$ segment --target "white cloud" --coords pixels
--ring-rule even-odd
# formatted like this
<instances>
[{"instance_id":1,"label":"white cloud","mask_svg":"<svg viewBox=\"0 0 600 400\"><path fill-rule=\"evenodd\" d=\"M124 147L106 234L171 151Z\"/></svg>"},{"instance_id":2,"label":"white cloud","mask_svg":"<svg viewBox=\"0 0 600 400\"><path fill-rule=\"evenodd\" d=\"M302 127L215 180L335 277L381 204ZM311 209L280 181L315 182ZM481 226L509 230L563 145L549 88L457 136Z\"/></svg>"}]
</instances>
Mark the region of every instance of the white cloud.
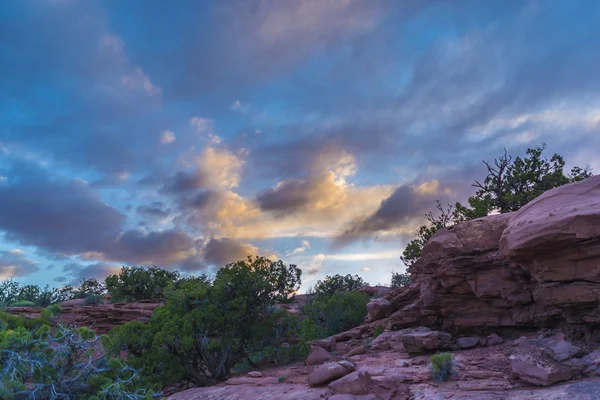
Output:
<instances>
[{"instance_id":1,"label":"white cloud","mask_svg":"<svg viewBox=\"0 0 600 400\"><path fill-rule=\"evenodd\" d=\"M144 72L140 67L136 67L129 73L125 75L121 78L121 82L124 87L134 90L139 89L143 89L148 95L152 96L157 95L161 93L161 88L153 84Z\"/></svg>"},{"instance_id":2,"label":"white cloud","mask_svg":"<svg viewBox=\"0 0 600 400\"><path fill-rule=\"evenodd\" d=\"M168 144L172 143L176 141L176 137L174 133L174 132L168 130L164 130L161 135L160 140L162 144Z\"/></svg>"},{"instance_id":3,"label":"white cloud","mask_svg":"<svg viewBox=\"0 0 600 400\"><path fill-rule=\"evenodd\" d=\"M213 127L214 125L212 120L196 116L195 116L190 119L190 125L194 126L198 133L205 135L208 140L209 144L214 145L222 143L222 138L213 132Z\"/></svg>"},{"instance_id":4,"label":"white cloud","mask_svg":"<svg viewBox=\"0 0 600 400\"><path fill-rule=\"evenodd\" d=\"M290 256L299 254L303 253L308 249L310 249L310 243L308 240L304 240L301 242L301 246L296 248L290 252L286 253L287 256Z\"/></svg>"},{"instance_id":5,"label":"white cloud","mask_svg":"<svg viewBox=\"0 0 600 400\"><path fill-rule=\"evenodd\" d=\"M231 189L238 186L240 182L242 170L245 163L241 156L246 153L240 152L238 156L227 150L223 150L207 147L197 159L197 164L200 170L205 171L209 185Z\"/></svg>"}]
</instances>

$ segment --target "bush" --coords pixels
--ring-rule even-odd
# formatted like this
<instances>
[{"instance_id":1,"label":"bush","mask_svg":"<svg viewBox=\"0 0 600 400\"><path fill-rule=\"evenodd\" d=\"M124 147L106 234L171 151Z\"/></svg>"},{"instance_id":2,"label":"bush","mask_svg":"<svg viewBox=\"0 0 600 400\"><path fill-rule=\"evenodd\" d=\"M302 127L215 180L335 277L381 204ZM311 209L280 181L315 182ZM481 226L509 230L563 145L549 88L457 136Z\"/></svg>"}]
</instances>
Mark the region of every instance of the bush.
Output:
<instances>
[{"instance_id":1,"label":"bush","mask_svg":"<svg viewBox=\"0 0 600 400\"><path fill-rule=\"evenodd\" d=\"M337 274L333 276L326 276L322 281L320 280L316 283L312 293L317 296L329 297L333 296L335 292L346 292L356 290L369 284L357 275L352 276L350 273L345 276Z\"/></svg>"},{"instance_id":2,"label":"bush","mask_svg":"<svg viewBox=\"0 0 600 400\"><path fill-rule=\"evenodd\" d=\"M376 338L384 332L385 328L383 326L379 325L374 329L373 334L373 338Z\"/></svg>"},{"instance_id":3,"label":"bush","mask_svg":"<svg viewBox=\"0 0 600 400\"><path fill-rule=\"evenodd\" d=\"M88 278L90 279L85 279L81 281L79 287L73 290L73 298L85 299L87 295L91 294L94 295L104 295L106 292L106 287L103 283L99 282L94 278Z\"/></svg>"},{"instance_id":4,"label":"bush","mask_svg":"<svg viewBox=\"0 0 600 400\"><path fill-rule=\"evenodd\" d=\"M342 292L337 291L330 297L321 296L309 293L307 297L307 302L304 308L304 312L311 322L306 324L307 328L311 327L320 338L334 335L357 326L363 322L367 312L367 304L370 300L369 295L356 291Z\"/></svg>"},{"instance_id":5,"label":"bush","mask_svg":"<svg viewBox=\"0 0 600 400\"><path fill-rule=\"evenodd\" d=\"M8 279L0 282L0 308L6 307L17 301L20 290L20 284L14 280Z\"/></svg>"},{"instance_id":6,"label":"bush","mask_svg":"<svg viewBox=\"0 0 600 400\"><path fill-rule=\"evenodd\" d=\"M16 307L34 307L38 305L35 302L26 300L20 300L11 304L11 306Z\"/></svg>"},{"instance_id":7,"label":"bush","mask_svg":"<svg viewBox=\"0 0 600 400\"><path fill-rule=\"evenodd\" d=\"M435 381L446 381L452 376L453 372L453 358L452 354L445 352L433 355L430 359L431 363L432 375Z\"/></svg>"},{"instance_id":8,"label":"bush","mask_svg":"<svg viewBox=\"0 0 600 400\"><path fill-rule=\"evenodd\" d=\"M137 371L125 365L118 359L107 361L102 358L93 361L91 356L97 349L97 338L94 332L87 328L68 328L58 324L52 329L46 324L58 307L45 309L41 318L37 320L35 325L31 325L31 320L12 315L6 320L6 314L0 314L0 398L5 399L22 398L59 399L151 399L160 396L148 390L136 388L141 382Z\"/></svg>"},{"instance_id":9,"label":"bush","mask_svg":"<svg viewBox=\"0 0 600 400\"><path fill-rule=\"evenodd\" d=\"M127 359L133 367L142 369L147 378L165 385L186 378L200 385L207 385L227 378L232 368L245 360L251 365L273 352L286 352L291 358L295 349L291 344L297 341L298 318L274 306L278 300L287 300L299 288L301 272L295 265L285 266L282 261L274 262L262 257L230 264L219 270L213 282L198 280L189 280L182 283L180 289L167 291L166 304L155 310L148 324L135 321L114 328L104 339L105 348L113 354L127 349Z\"/></svg>"},{"instance_id":10,"label":"bush","mask_svg":"<svg viewBox=\"0 0 600 400\"><path fill-rule=\"evenodd\" d=\"M104 299L104 295L94 294L87 294L85 298L84 303L86 305L94 305L98 304L103 303Z\"/></svg>"},{"instance_id":11,"label":"bush","mask_svg":"<svg viewBox=\"0 0 600 400\"><path fill-rule=\"evenodd\" d=\"M407 286L411 283L411 275L407 273L402 273L392 272L391 287L393 288L397 288Z\"/></svg>"},{"instance_id":12,"label":"bush","mask_svg":"<svg viewBox=\"0 0 600 400\"><path fill-rule=\"evenodd\" d=\"M161 299L165 297L164 292L167 287L176 282L179 278L179 273L176 271L170 271L156 267L145 268L139 267L123 267L118 275L112 275L106 278L106 290L111 294L113 302L130 301L134 301L148 299Z\"/></svg>"}]
</instances>

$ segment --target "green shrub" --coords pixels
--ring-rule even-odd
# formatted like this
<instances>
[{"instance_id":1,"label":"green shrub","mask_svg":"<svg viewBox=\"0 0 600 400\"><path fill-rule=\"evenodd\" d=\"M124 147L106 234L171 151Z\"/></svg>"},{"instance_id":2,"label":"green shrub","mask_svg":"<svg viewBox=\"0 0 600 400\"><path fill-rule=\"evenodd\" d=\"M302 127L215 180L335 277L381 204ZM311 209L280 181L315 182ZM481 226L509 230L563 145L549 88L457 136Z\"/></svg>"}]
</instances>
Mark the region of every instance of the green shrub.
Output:
<instances>
[{"instance_id":1,"label":"green shrub","mask_svg":"<svg viewBox=\"0 0 600 400\"><path fill-rule=\"evenodd\" d=\"M198 280L185 281L178 290L168 290L165 305L157 308L147 324L135 321L114 328L104 339L105 348L114 355L127 349L127 361L135 368L142 369L147 379L165 384L188 379L200 385L205 385L226 379L234 366L241 367L245 359L250 366L265 357L270 357L269 352L274 353L274 357L292 357L295 350L293 343L297 342L298 319L285 311L274 307L277 301L288 299L300 286L301 271L295 265L285 266L282 261L274 262L262 257L230 264L219 270L213 282Z\"/></svg>"},{"instance_id":2,"label":"green shrub","mask_svg":"<svg viewBox=\"0 0 600 400\"><path fill-rule=\"evenodd\" d=\"M378 336L384 332L385 328L383 326L379 325L377 326L376 326L373 332L373 338L377 338Z\"/></svg>"},{"instance_id":3,"label":"green shrub","mask_svg":"<svg viewBox=\"0 0 600 400\"><path fill-rule=\"evenodd\" d=\"M6 307L17 301L20 290L20 284L12 279L8 279L0 282L0 308Z\"/></svg>"},{"instance_id":4,"label":"green shrub","mask_svg":"<svg viewBox=\"0 0 600 400\"><path fill-rule=\"evenodd\" d=\"M446 381L452 376L453 372L453 358L452 354L445 352L432 355L430 359L433 379L437 381Z\"/></svg>"},{"instance_id":5,"label":"green shrub","mask_svg":"<svg viewBox=\"0 0 600 400\"><path fill-rule=\"evenodd\" d=\"M84 300L84 304L87 305L94 305L98 304L103 303L104 299L103 295L88 293L90 294L87 294Z\"/></svg>"},{"instance_id":6,"label":"green shrub","mask_svg":"<svg viewBox=\"0 0 600 400\"><path fill-rule=\"evenodd\" d=\"M4 320L5 315L0 313L0 320L4 329L0 329L0 398L5 399L22 398L51 399L152 399L160 396L151 391L139 388L140 382L139 372L123 364L121 360L111 360L107 363L103 358L93 361L91 356L97 349L97 338L94 332L87 328L68 328L58 324L52 329L40 319L37 325L28 327L30 321L18 316L10 316L10 323ZM50 313L54 310L49 310L46 316Z\"/></svg>"},{"instance_id":7,"label":"green shrub","mask_svg":"<svg viewBox=\"0 0 600 400\"><path fill-rule=\"evenodd\" d=\"M104 283L99 282L94 278L90 278L88 279L84 279L80 282L79 287L73 290L73 298L85 299L88 294L97 295L104 295L106 292L106 287Z\"/></svg>"},{"instance_id":8,"label":"green shrub","mask_svg":"<svg viewBox=\"0 0 600 400\"><path fill-rule=\"evenodd\" d=\"M278 383L283 383L285 381L286 377L284 376L279 376L278 379Z\"/></svg>"},{"instance_id":9,"label":"green shrub","mask_svg":"<svg viewBox=\"0 0 600 400\"><path fill-rule=\"evenodd\" d=\"M391 287L393 288L397 288L407 286L411 283L411 275L408 273L402 273L392 272Z\"/></svg>"},{"instance_id":10,"label":"green shrub","mask_svg":"<svg viewBox=\"0 0 600 400\"><path fill-rule=\"evenodd\" d=\"M19 300L11 304L11 306L16 307L34 307L38 305L35 302L27 300Z\"/></svg>"},{"instance_id":11,"label":"green shrub","mask_svg":"<svg viewBox=\"0 0 600 400\"><path fill-rule=\"evenodd\" d=\"M370 300L369 295L355 291L345 292L335 292L332 296L328 297L321 295L308 294L307 302L304 308L304 312L315 327L313 327L314 331L321 337L331 336L357 326L363 322L367 312L367 304Z\"/></svg>"},{"instance_id":12,"label":"green shrub","mask_svg":"<svg viewBox=\"0 0 600 400\"><path fill-rule=\"evenodd\" d=\"M337 274L333 276L327 276L322 280L317 281L313 289L313 294L317 296L328 297L333 296L335 292L347 292L359 289L364 286L369 286L362 278L357 275L352 276L350 273L345 276Z\"/></svg>"},{"instance_id":13,"label":"green shrub","mask_svg":"<svg viewBox=\"0 0 600 400\"><path fill-rule=\"evenodd\" d=\"M170 271L156 267L145 268L139 267L123 267L118 275L112 275L106 278L106 290L111 294L113 302L130 301L134 301L148 299L161 299L165 297L164 291L170 285L175 283L179 278L179 273L176 271Z\"/></svg>"}]
</instances>

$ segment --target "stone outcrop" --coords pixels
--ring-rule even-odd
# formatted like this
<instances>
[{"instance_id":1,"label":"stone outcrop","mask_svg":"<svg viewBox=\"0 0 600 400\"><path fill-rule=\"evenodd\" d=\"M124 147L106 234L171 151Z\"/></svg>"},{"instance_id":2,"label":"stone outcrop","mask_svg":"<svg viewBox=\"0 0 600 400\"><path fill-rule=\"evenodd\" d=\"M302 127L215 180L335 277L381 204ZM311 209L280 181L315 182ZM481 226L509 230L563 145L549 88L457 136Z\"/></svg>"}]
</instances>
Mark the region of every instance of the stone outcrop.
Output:
<instances>
[{"instance_id":1,"label":"stone outcrop","mask_svg":"<svg viewBox=\"0 0 600 400\"><path fill-rule=\"evenodd\" d=\"M349 373L346 367L334 362L325 364L318 368L309 375L308 380L308 385L311 387L319 386L328 383L344 376Z\"/></svg>"},{"instance_id":2,"label":"stone outcrop","mask_svg":"<svg viewBox=\"0 0 600 400\"><path fill-rule=\"evenodd\" d=\"M149 321L154 309L160 305L159 303L143 301L128 303L102 304L86 306L82 306L77 302L72 301L61 303L62 312L56 317L55 321L68 325L85 326L95 330L99 334L107 334L115 325L121 325L127 322L135 320L145 322ZM8 307L7 311L14 314L19 314L31 317L39 317L42 308L32 307Z\"/></svg>"},{"instance_id":3,"label":"stone outcrop","mask_svg":"<svg viewBox=\"0 0 600 400\"><path fill-rule=\"evenodd\" d=\"M392 310L392 306L390 302L383 298L378 298L370 301L367 305L367 313L368 311L367 320L370 322L379 320L385 318L389 316Z\"/></svg>"},{"instance_id":4,"label":"stone outcrop","mask_svg":"<svg viewBox=\"0 0 600 400\"><path fill-rule=\"evenodd\" d=\"M317 365L322 364L330 360L331 358L330 354L323 348L318 346L314 346L311 348L311 352L308 356L305 361L306 365Z\"/></svg>"},{"instance_id":5,"label":"stone outcrop","mask_svg":"<svg viewBox=\"0 0 600 400\"><path fill-rule=\"evenodd\" d=\"M394 312L389 319L389 328L395 330L419 325L451 332L477 333L497 328L538 328L542 326L554 326L561 323L576 324L600 323L600 175L580 182L553 189L534 200L517 212L481 218L438 231L424 248L420 259L410 269L413 281L408 287L395 290L384 297L392 304Z\"/></svg>"}]
</instances>

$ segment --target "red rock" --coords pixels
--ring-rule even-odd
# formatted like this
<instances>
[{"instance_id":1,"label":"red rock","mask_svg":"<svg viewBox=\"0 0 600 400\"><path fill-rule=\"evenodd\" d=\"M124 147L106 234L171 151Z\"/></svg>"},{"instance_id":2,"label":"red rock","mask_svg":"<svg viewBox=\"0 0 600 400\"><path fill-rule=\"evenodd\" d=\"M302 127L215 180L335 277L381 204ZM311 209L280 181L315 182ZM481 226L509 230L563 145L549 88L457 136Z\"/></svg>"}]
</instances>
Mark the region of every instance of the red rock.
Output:
<instances>
[{"instance_id":1,"label":"red rock","mask_svg":"<svg viewBox=\"0 0 600 400\"><path fill-rule=\"evenodd\" d=\"M360 395L364 395L368 394L371 386L371 377L367 372L361 371L355 371L345 376L330 383L328 387L334 393Z\"/></svg>"},{"instance_id":2,"label":"red rock","mask_svg":"<svg viewBox=\"0 0 600 400\"><path fill-rule=\"evenodd\" d=\"M315 346L317 347L312 347L311 352L305 361L307 365L317 365L322 364L330 360L331 358L330 354L326 350L321 347Z\"/></svg>"},{"instance_id":3,"label":"red rock","mask_svg":"<svg viewBox=\"0 0 600 400\"><path fill-rule=\"evenodd\" d=\"M368 321L376 321L385 318L389 316L392 310L392 306L390 302L383 298L378 298L370 301L367 305L367 309L368 315L367 317Z\"/></svg>"},{"instance_id":4,"label":"red rock","mask_svg":"<svg viewBox=\"0 0 600 400\"><path fill-rule=\"evenodd\" d=\"M153 311L157 307L162 304L156 303L151 303L144 301L139 302L108 304L102 304L86 306L74 305L64 305L61 312L55 319L56 322L60 322L67 325L85 326L95 330L99 334L107 334L115 325L121 325L127 322L135 320L145 322L149 321ZM40 316L41 308L31 307L8 307L7 311L14 314L24 314L36 317Z\"/></svg>"},{"instance_id":5,"label":"red rock","mask_svg":"<svg viewBox=\"0 0 600 400\"><path fill-rule=\"evenodd\" d=\"M346 357L351 357L357 355L364 354L366 351L365 346L361 345L361 346L356 347L349 351L346 355Z\"/></svg>"},{"instance_id":6,"label":"red rock","mask_svg":"<svg viewBox=\"0 0 600 400\"><path fill-rule=\"evenodd\" d=\"M533 385L540 386L548 386L558 382L571 379L574 375L572 370L568 367L562 365L543 353L542 349L538 347L529 345L520 345L515 349L514 354L510 356L512 373L514 377Z\"/></svg>"},{"instance_id":7,"label":"red rock","mask_svg":"<svg viewBox=\"0 0 600 400\"><path fill-rule=\"evenodd\" d=\"M337 363L328 363L320 367L311 373L308 378L308 385L311 387L322 385L342 377L348 374L347 369Z\"/></svg>"}]
</instances>

